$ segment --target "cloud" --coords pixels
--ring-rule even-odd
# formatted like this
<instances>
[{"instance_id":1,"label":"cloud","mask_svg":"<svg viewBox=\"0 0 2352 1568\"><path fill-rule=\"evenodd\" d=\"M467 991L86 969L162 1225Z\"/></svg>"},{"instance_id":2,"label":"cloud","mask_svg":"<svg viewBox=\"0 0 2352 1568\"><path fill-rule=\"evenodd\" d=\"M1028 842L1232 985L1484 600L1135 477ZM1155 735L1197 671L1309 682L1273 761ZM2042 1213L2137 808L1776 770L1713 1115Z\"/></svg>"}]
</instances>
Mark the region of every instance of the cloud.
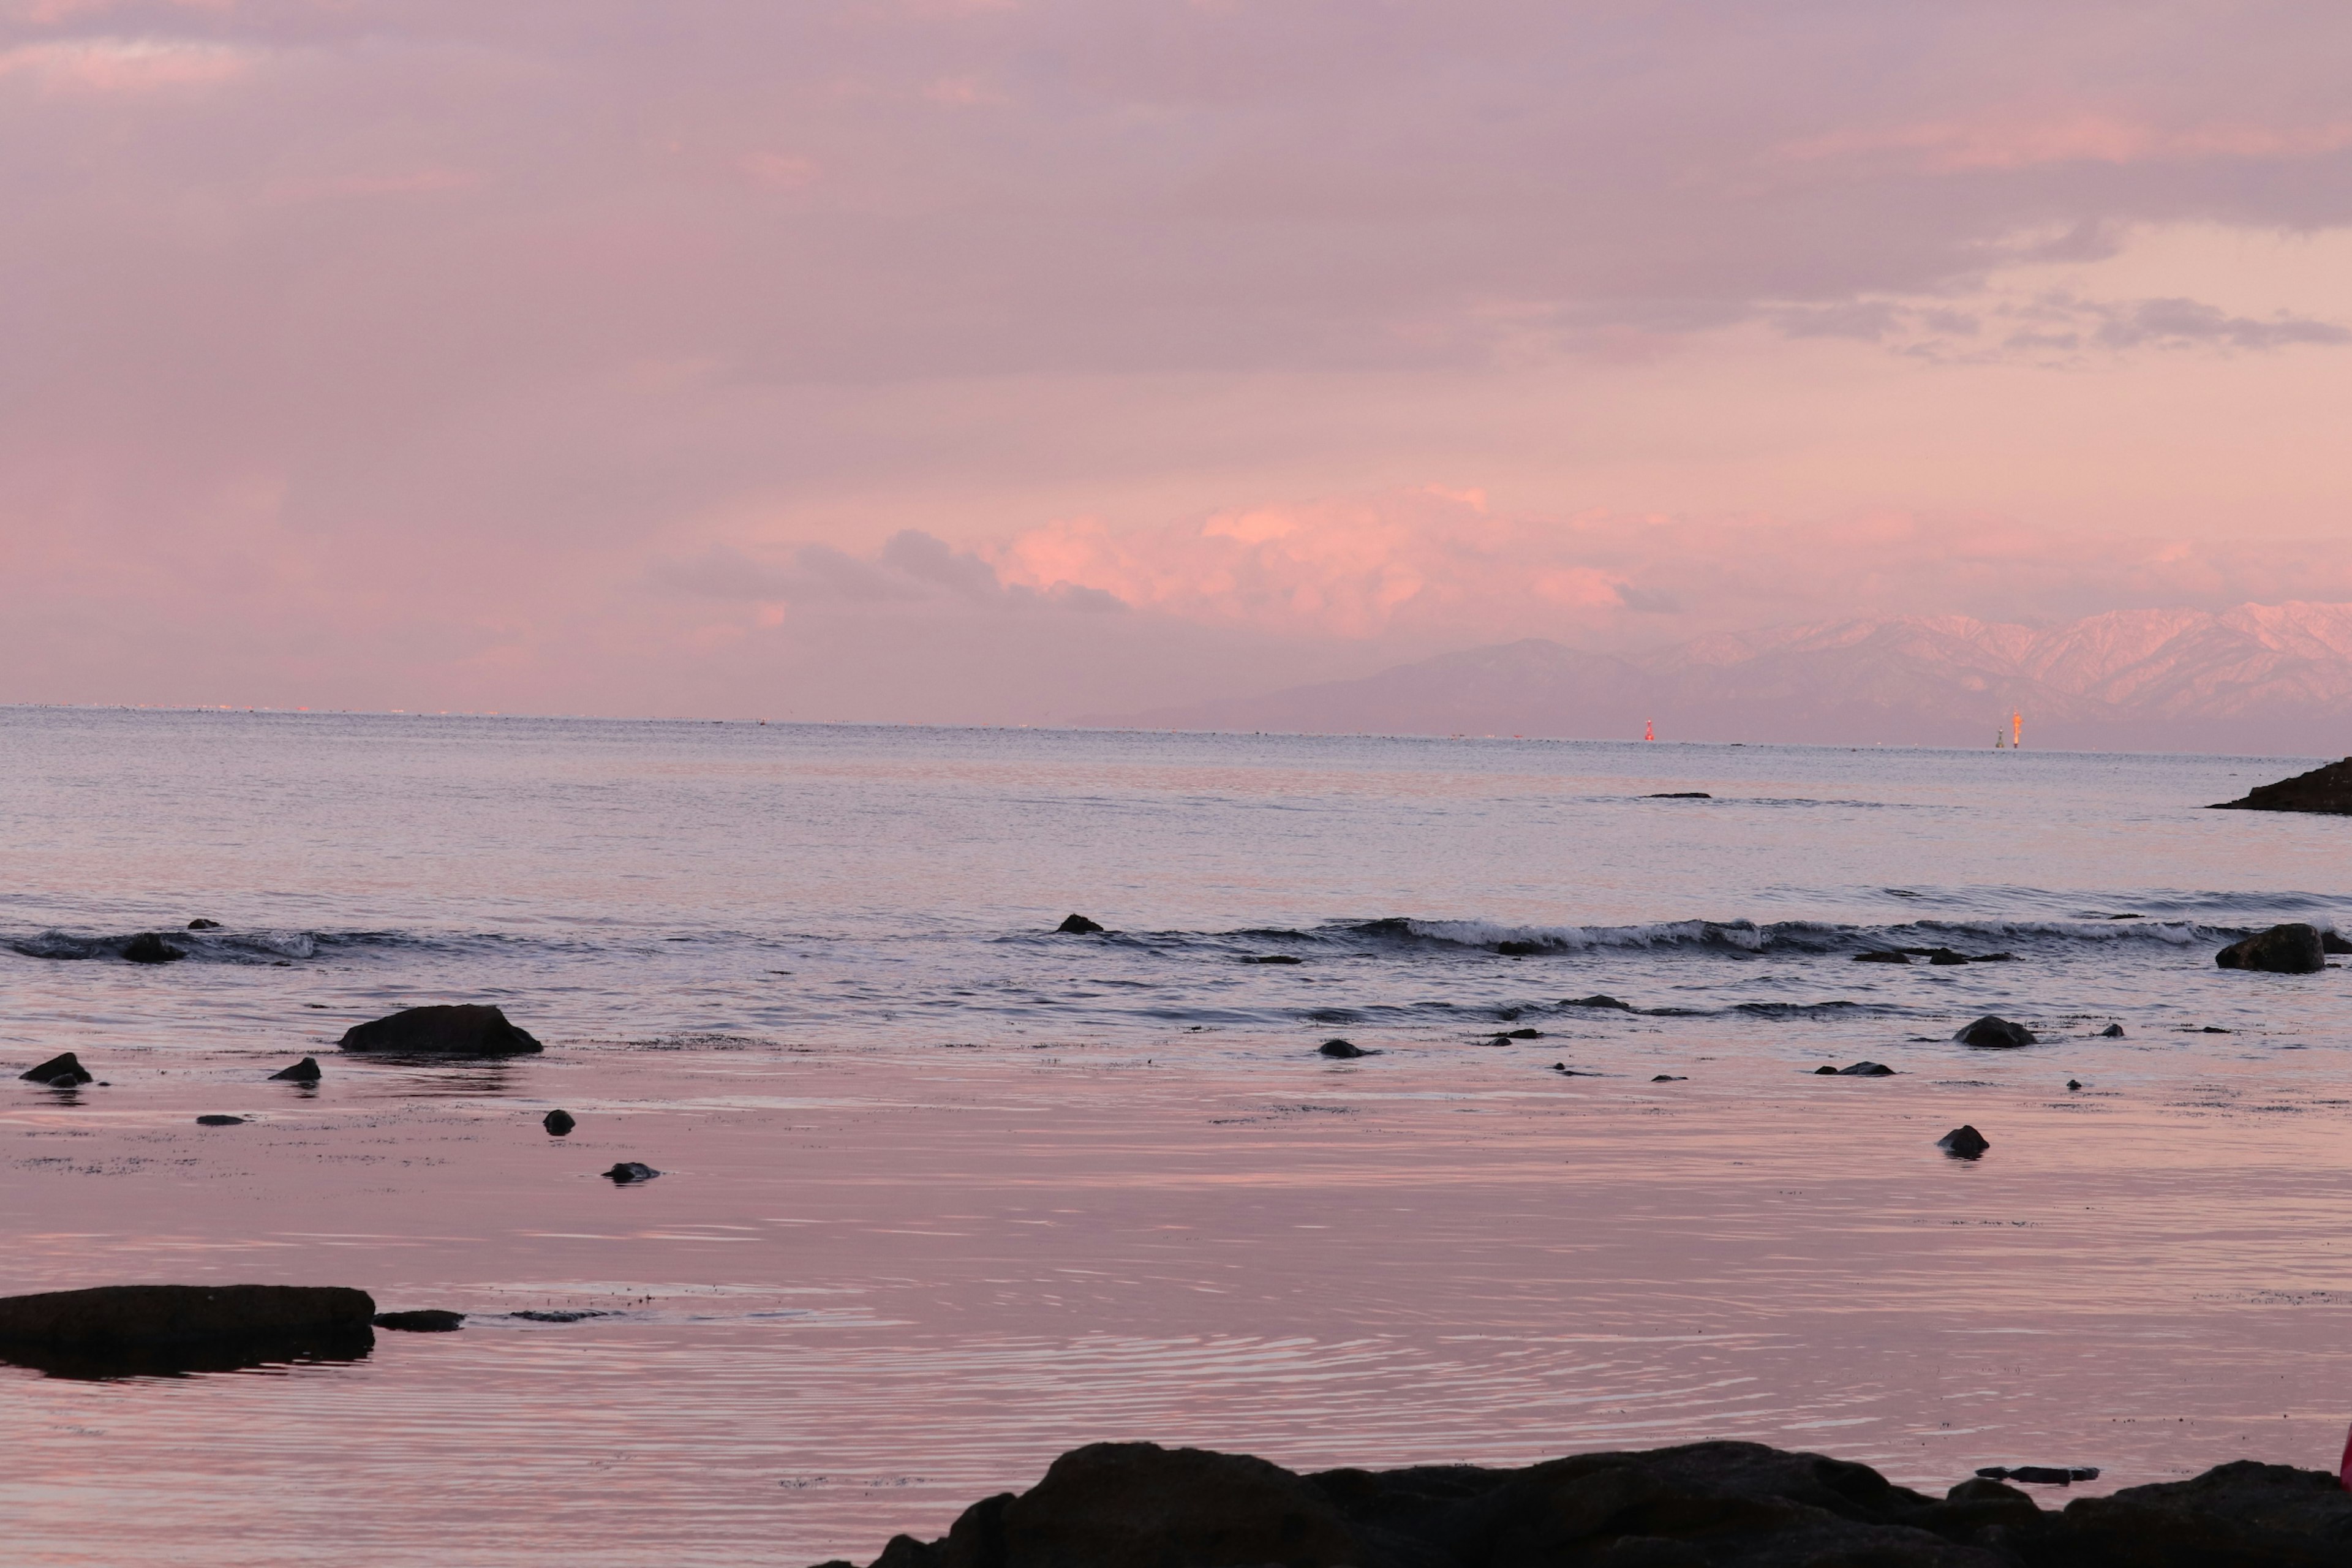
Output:
<instances>
[{"instance_id":1,"label":"cloud","mask_svg":"<svg viewBox=\"0 0 2352 1568\"><path fill-rule=\"evenodd\" d=\"M1039 608L1090 614L1118 613L1129 607L1118 595L1067 581L1041 584L1005 582L990 563L920 530L900 530L868 557L823 543L805 543L791 550L782 564L766 563L735 545L715 544L687 559L658 559L647 569L647 581L663 589L709 599L773 606L936 607L941 605L1001 611Z\"/></svg>"},{"instance_id":2,"label":"cloud","mask_svg":"<svg viewBox=\"0 0 2352 1568\"><path fill-rule=\"evenodd\" d=\"M148 94L170 89L216 86L246 75L256 63L252 52L226 45L187 38L99 37L24 44L0 52L0 81L13 77L35 81L48 92L100 95Z\"/></svg>"}]
</instances>

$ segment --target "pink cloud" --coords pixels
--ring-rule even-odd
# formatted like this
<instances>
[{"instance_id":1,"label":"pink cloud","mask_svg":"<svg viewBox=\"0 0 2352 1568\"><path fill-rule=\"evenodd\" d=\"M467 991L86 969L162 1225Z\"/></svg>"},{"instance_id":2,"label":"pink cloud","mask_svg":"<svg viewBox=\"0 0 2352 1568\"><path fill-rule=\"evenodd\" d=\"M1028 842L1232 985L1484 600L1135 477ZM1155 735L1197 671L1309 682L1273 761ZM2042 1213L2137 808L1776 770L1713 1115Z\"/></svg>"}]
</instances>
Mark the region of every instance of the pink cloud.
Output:
<instances>
[{"instance_id":1,"label":"pink cloud","mask_svg":"<svg viewBox=\"0 0 2352 1568\"><path fill-rule=\"evenodd\" d=\"M2175 130L2124 116L2078 109L2052 115L2002 114L1968 121L1942 121L1878 128L1844 130L1784 143L1776 155L1790 162L1810 162L1893 153L1932 172L2015 171L2053 164L2082 163L2120 165L2218 158L2259 160L2310 158L2352 147L2352 120L2337 119L2309 126L2271 126L2250 122L2210 122Z\"/></svg>"},{"instance_id":2,"label":"pink cloud","mask_svg":"<svg viewBox=\"0 0 2352 1568\"><path fill-rule=\"evenodd\" d=\"M215 86L248 74L256 60L249 50L200 40L144 37L88 37L25 44L0 53L0 79L15 77L36 80L47 92L110 95L147 93L175 89Z\"/></svg>"}]
</instances>

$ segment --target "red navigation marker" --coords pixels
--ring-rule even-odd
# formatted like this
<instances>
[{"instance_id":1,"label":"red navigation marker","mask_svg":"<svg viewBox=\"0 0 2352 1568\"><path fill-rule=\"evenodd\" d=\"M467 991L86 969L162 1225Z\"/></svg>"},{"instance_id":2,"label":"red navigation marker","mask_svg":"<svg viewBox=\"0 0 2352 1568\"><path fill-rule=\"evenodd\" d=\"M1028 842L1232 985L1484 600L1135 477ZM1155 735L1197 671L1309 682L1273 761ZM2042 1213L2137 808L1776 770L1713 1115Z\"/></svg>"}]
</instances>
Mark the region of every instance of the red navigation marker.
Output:
<instances>
[{"instance_id":1,"label":"red navigation marker","mask_svg":"<svg viewBox=\"0 0 2352 1568\"><path fill-rule=\"evenodd\" d=\"M1652 742L1655 741L1654 721L1645 721L1645 727L1644 741Z\"/></svg>"}]
</instances>

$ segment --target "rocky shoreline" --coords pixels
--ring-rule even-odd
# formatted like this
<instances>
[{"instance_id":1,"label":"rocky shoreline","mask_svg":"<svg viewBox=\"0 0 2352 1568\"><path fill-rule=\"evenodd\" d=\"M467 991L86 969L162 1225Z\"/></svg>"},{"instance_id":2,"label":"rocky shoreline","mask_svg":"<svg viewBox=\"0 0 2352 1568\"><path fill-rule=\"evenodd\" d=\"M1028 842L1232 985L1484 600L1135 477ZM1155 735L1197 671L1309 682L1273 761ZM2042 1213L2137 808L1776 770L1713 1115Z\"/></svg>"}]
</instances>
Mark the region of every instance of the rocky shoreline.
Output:
<instances>
[{"instance_id":1,"label":"rocky shoreline","mask_svg":"<svg viewBox=\"0 0 2352 1568\"><path fill-rule=\"evenodd\" d=\"M1442 1465L1378 1472L1347 1468L1299 1475L1256 1458L1137 1443L1092 1445L1064 1455L1029 1492L994 1496L969 1507L941 1541L893 1538L871 1568L2338 1568L2352 1558L2352 1494L2334 1474L2244 1460L2222 1465L2189 1480L2137 1487L2045 1510L2028 1491L1985 1477L1962 1481L1940 1500L1892 1484L1867 1466L1745 1442L1706 1442L1661 1449L1580 1455L1512 1470Z\"/></svg>"}]
</instances>

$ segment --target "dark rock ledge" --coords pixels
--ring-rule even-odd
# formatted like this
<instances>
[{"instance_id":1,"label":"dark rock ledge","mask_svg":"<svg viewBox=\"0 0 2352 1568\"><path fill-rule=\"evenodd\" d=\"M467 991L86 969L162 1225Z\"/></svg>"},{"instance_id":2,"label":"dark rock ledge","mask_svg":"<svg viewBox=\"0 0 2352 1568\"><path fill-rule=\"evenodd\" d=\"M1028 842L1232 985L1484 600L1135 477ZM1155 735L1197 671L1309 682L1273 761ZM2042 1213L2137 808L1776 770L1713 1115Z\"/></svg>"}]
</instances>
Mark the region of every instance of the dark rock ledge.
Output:
<instances>
[{"instance_id":1,"label":"dark rock ledge","mask_svg":"<svg viewBox=\"0 0 2352 1568\"><path fill-rule=\"evenodd\" d=\"M1143 1444L1097 1444L1065 1454L1031 1491L992 1497L967 1509L943 1541L891 1540L874 1568L2336 1568L2352 1560L2352 1496L2328 1473L2239 1460L2187 1481L2139 1487L2046 1510L2028 1493L1993 1479L1967 1479L1940 1500L1895 1486L1864 1465L1739 1442L1711 1442L1643 1452L1586 1454L1513 1470L1445 1465L1381 1472L1342 1469L1301 1476L1255 1458Z\"/></svg>"},{"instance_id":2,"label":"dark rock ledge","mask_svg":"<svg viewBox=\"0 0 2352 1568\"><path fill-rule=\"evenodd\" d=\"M100 1378L225 1370L295 1360L352 1360L366 1355L373 1347L373 1300L366 1292L350 1288L267 1285L120 1285L0 1298L0 1360L68 1377Z\"/></svg>"},{"instance_id":3,"label":"dark rock ledge","mask_svg":"<svg viewBox=\"0 0 2352 1568\"><path fill-rule=\"evenodd\" d=\"M2347 758L2288 779L2253 787L2244 798L2215 805L2212 809L2291 811L2352 816L2352 758Z\"/></svg>"}]
</instances>

